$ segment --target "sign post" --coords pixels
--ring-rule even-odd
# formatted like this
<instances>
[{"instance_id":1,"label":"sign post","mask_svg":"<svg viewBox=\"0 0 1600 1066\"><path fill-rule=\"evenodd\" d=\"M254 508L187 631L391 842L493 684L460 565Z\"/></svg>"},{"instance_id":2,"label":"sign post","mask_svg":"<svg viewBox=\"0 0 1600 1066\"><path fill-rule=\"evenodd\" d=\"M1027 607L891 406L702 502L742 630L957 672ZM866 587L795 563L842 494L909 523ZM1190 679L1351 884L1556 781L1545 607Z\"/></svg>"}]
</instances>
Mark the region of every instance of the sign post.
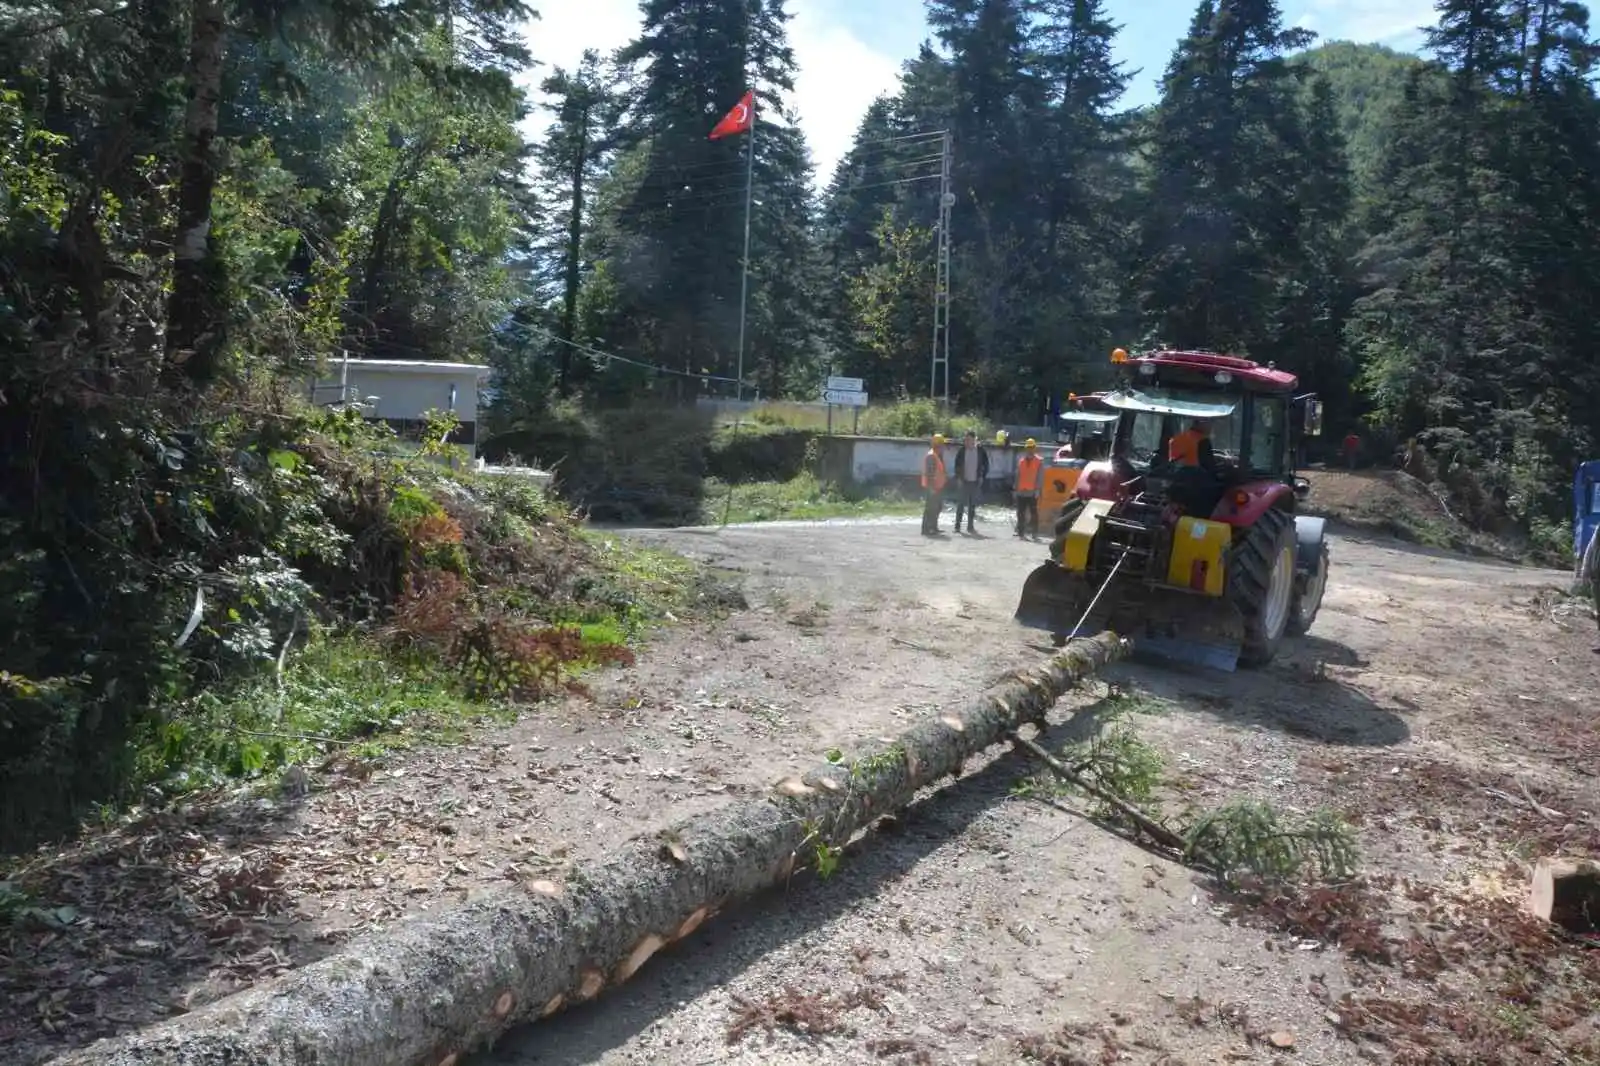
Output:
<instances>
[{"instance_id":1,"label":"sign post","mask_svg":"<svg viewBox=\"0 0 1600 1066\"><path fill-rule=\"evenodd\" d=\"M863 390L864 380L860 378L837 376L829 376L821 392L821 398L828 406L828 423L830 435L832 430L832 410L834 406L848 406L853 408L853 434L859 425L859 410L868 405L868 394Z\"/></svg>"}]
</instances>

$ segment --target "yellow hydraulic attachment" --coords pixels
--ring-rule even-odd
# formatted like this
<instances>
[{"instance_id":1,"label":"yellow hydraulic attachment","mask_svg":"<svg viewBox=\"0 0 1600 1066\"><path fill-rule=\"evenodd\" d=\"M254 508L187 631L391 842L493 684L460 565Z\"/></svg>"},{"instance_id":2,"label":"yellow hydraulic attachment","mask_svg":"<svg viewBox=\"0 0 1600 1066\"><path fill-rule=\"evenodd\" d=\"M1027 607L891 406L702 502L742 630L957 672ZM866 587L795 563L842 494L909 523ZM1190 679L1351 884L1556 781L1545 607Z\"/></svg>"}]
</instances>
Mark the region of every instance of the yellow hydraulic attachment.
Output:
<instances>
[{"instance_id":1,"label":"yellow hydraulic attachment","mask_svg":"<svg viewBox=\"0 0 1600 1066\"><path fill-rule=\"evenodd\" d=\"M1231 543L1232 529L1228 524L1189 516L1179 517L1173 532L1167 579L1171 585L1190 589L1212 597L1223 596L1225 581L1223 557Z\"/></svg>"},{"instance_id":2,"label":"yellow hydraulic attachment","mask_svg":"<svg viewBox=\"0 0 1600 1066\"><path fill-rule=\"evenodd\" d=\"M1110 511L1114 501L1102 499L1089 499L1079 513L1064 537L1060 562L1061 566L1071 572L1082 572L1087 569L1092 542L1099 529L1101 518Z\"/></svg>"}]
</instances>

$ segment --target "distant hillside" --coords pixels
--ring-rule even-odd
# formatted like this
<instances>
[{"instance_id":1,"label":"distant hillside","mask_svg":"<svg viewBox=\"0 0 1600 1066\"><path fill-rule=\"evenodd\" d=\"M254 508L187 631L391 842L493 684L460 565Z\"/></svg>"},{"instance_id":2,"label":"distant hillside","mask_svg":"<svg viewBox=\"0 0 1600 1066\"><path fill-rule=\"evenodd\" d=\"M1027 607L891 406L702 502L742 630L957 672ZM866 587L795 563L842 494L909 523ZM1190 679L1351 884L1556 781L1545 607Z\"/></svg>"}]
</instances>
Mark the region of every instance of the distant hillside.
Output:
<instances>
[{"instance_id":1,"label":"distant hillside","mask_svg":"<svg viewBox=\"0 0 1600 1066\"><path fill-rule=\"evenodd\" d=\"M1341 128L1347 142L1351 164L1359 185L1365 185L1381 157L1389 134L1389 115L1402 96L1407 72L1424 62L1417 56L1378 45L1333 40L1296 56L1291 61L1308 67L1329 81L1337 103Z\"/></svg>"}]
</instances>

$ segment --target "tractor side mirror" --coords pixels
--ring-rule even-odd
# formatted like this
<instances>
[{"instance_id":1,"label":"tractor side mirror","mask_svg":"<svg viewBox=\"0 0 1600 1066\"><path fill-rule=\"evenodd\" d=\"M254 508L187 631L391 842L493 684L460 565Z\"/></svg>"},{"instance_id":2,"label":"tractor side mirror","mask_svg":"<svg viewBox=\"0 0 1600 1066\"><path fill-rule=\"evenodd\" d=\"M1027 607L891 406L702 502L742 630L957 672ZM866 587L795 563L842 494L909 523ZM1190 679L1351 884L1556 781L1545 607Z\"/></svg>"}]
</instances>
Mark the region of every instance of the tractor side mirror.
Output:
<instances>
[{"instance_id":1,"label":"tractor side mirror","mask_svg":"<svg viewBox=\"0 0 1600 1066\"><path fill-rule=\"evenodd\" d=\"M1311 483L1305 477L1295 476L1292 482L1294 493L1297 499L1304 500L1309 497L1311 490Z\"/></svg>"},{"instance_id":2,"label":"tractor side mirror","mask_svg":"<svg viewBox=\"0 0 1600 1066\"><path fill-rule=\"evenodd\" d=\"M1313 437L1322 435L1323 405L1320 400L1312 399L1307 401L1304 411L1305 415L1304 430L1305 435Z\"/></svg>"}]
</instances>

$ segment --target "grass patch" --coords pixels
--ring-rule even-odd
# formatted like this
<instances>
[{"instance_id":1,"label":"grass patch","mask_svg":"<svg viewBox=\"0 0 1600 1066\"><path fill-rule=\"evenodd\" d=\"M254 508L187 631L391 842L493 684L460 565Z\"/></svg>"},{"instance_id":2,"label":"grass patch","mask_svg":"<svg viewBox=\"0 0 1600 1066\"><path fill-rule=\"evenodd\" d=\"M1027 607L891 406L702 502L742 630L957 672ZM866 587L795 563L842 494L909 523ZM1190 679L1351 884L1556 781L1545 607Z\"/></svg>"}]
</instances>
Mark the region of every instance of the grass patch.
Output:
<instances>
[{"instance_id":1,"label":"grass patch","mask_svg":"<svg viewBox=\"0 0 1600 1066\"><path fill-rule=\"evenodd\" d=\"M207 690L172 707L138 745L137 779L171 796L217 785L232 779L248 780L271 775L289 765L319 759L341 750L366 758L385 750L457 740L469 725L511 717L515 709L508 702L484 702L468 698L435 666L398 660L369 637L317 633L286 663L282 676L268 675L228 689Z\"/></svg>"},{"instance_id":2,"label":"grass patch","mask_svg":"<svg viewBox=\"0 0 1600 1066\"><path fill-rule=\"evenodd\" d=\"M729 485L714 479L708 480L702 517L705 524L720 524L726 516L730 524L788 519L797 520L816 520L839 517L857 517L916 514L921 511L922 503L891 492L863 497L848 494L832 483L824 482L807 471L785 482L753 482L734 486L731 504L728 499Z\"/></svg>"}]
</instances>

